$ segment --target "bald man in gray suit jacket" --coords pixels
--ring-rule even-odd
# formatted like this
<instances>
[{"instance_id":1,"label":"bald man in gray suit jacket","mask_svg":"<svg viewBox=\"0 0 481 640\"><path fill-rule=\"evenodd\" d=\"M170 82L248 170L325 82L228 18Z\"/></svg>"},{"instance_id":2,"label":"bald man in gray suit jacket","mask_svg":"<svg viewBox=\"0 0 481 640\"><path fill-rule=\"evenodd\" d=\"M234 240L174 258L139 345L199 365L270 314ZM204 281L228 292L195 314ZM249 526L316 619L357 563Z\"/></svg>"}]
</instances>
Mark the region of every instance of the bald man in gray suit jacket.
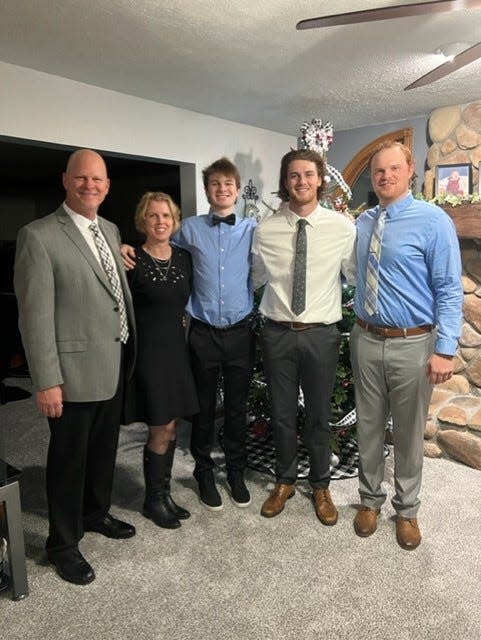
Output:
<instances>
[{"instance_id":1,"label":"bald man in gray suit jacket","mask_svg":"<svg viewBox=\"0 0 481 640\"><path fill-rule=\"evenodd\" d=\"M112 517L109 513L125 380L133 368L135 332L132 302L119 252L120 235L116 226L96 214L111 185L103 158L94 151L83 149L72 154L62 177L67 199L56 211L23 227L18 234L14 278L14 285L19 307L19 324L38 408L49 419L50 437L47 464L47 494L49 510L49 534L46 545L48 557L62 578L76 584L88 584L96 577L93 569L80 552L78 546L84 531L95 531L111 538L128 538L135 534L134 527ZM102 249L98 247L96 235L101 235ZM91 228L92 222L98 224L98 231Z\"/></svg>"}]
</instances>

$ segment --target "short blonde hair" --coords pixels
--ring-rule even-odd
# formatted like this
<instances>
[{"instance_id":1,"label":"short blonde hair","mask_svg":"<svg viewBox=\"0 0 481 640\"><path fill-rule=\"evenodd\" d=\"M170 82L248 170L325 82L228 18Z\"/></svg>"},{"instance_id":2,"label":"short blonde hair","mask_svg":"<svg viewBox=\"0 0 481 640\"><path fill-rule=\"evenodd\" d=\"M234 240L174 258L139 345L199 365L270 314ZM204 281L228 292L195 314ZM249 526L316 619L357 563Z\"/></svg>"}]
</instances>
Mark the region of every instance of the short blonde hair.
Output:
<instances>
[{"instance_id":1,"label":"short blonde hair","mask_svg":"<svg viewBox=\"0 0 481 640\"><path fill-rule=\"evenodd\" d=\"M373 152L370 157L368 163L369 168L370 168L374 157L383 150L388 149L396 148L400 149L404 156L408 165L411 166L414 164L411 150L407 146L402 143L398 141L392 140L386 140L378 145Z\"/></svg>"},{"instance_id":2,"label":"short blonde hair","mask_svg":"<svg viewBox=\"0 0 481 640\"><path fill-rule=\"evenodd\" d=\"M134 219L135 227L140 233L145 234L146 228L146 220L148 207L151 202L166 202L169 208L173 221L173 234L179 229L181 220L181 213L179 208L173 200L170 195L162 192L145 192L137 205Z\"/></svg>"}]
</instances>

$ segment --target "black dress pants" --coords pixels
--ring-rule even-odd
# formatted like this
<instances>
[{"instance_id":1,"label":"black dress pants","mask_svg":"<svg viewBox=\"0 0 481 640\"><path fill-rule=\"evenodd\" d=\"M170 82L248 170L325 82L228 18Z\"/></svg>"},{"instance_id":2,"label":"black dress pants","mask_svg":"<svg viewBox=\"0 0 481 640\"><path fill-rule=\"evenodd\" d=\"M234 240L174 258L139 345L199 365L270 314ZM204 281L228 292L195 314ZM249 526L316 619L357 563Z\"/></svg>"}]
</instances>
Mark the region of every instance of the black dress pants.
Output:
<instances>
[{"instance_id":1,"label":"black dress pants","mask_svg":"<svg viewBox=\"0 0 481 640\"><path fill-rule=\"evenodd\" d=\"M62 417L49 419L50 437L47 461L47 495L49 514L49 534L46 544L46 549L50 556L63 550L76 549L84 533L84 524L101 519L107 514L110 508L115 464L117 451L123 395L123 373L116 393L110 400L91 402L65 402Z\"/></svg>"},{"instance_id":2,"label":"black dress pants","mask_svg":"<svg viewBox=\"0 0 481 640\"><path fill-rule=\"evenodd\" d=\"M245 320L224 329L218 329L193 319L189 336L192 365L199 400L200 412L192 419L191 452L195 462L194 476L198 477L214 467L211 454L215 439L215 426L218 382L221 371L223 376L224 390L224 445L227 473L244 471L246 463L246 406L254 359L255 335L249 324Z\"/></svg>"},{"instance_id":3,"label":"black dress pants","mask_svg":"<svg viewBox=\"0 0 481 640\"><path fill-rule=\"evenodd\" d=\"M262 343L264 366L271 404L271 416L276 457L276 479L278 483L292 484L296 481L298 471L297 448L297 420L299 387L303 390L305 413L305 424L302 434L302 439L308 452L310 467L308 479L313 488L328 488L330 480L330 433L331 399L334 386L339 353L340 335L336 324L324 325L300 331L294 331L268 319L263 329Z\"/></svg>"}]
</instances>

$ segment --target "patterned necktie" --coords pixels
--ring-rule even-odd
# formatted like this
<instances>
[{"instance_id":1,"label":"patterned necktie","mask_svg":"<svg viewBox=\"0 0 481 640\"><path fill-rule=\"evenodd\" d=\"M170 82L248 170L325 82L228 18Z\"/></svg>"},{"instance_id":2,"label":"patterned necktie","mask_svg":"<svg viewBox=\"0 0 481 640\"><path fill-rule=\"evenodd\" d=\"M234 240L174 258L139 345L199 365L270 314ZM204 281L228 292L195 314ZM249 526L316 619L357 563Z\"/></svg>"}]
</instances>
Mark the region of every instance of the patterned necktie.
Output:
<instances>
[{"instance_id":1,"label":"patterned necktie","mask_svg":"<svg viewBox=\"0 0 481 640\"><path fill-rule=\"evenodd\" d=\"M377 305L379 278L379 266L381 254L382 241L387 211L385 208L381 208L378 219L373 229L370 241L368 258L367 263L365 296L364 307L366 311L369 315L373 315L377 310Z\"/></svg>"},{"instance_id":2,"label":"patterned necktie","mask_svg":"<svg viewBox=\"0 0 481 640\"><path fill-rule=\"evenodd\" d=\"M297 223L298 227L296 241L296 248L294 268L293 287L291 309L296 315L300 315L304 311L306 302L306 268L307 246L306 230L305 227L308 222L304 219L300 219Z\"/></svg>"},{"instance_id":3,"label":"patterned necktie","mask_svg":"<svg viewBox=\"0 0 481 640\"><path fill-rule=\"evenodd\" d=\"M119 278L105 241L101 235L97 224L93 222L88 226L94 235L94 239L100 256L101 262L109 281L116 300L118 302L120 314L120 333L121 341L124 345L127 342L129 335L127 316L124 298Z\"/></svg>"}]
</instances>

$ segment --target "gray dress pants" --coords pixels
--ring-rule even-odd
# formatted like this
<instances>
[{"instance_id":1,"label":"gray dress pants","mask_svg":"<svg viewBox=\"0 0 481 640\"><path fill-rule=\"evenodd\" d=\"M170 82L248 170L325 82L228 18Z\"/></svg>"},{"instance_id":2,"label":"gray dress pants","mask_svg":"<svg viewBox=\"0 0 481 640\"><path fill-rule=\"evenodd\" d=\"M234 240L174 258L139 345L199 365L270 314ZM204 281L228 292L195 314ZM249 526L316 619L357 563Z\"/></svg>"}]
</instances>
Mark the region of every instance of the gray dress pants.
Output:
<instances>
[{"instance_id":1,"label":"gray dress pants","mask_svg":"<svg viewBox=\"0 0 481 640\"><path fill-rule=\"evenodd\" d=\"M298 472L297 443L297 419L299 387L304 391L305 421L302 438L308 452L310 468L308 478L312 488L328 488L330 480L330 429L331 401L339 352L340 334L336 324L324 325L300 331L295 331L267 319L264 327L262 343L265 371L271 405L271 416L276 458L276 479L278 483L292 484L296 481Z\"/></svg>"},{"instance_id":2,"label":"gray dress pants","mask_svg":"<svg viewBox=\"0 0 481 640\"><path fill-rule=\"evenodd\" d=\"M407 518L416 517L420 502L419 495L421 486L424 446L424 433L428 410L433 387L426 376L426 363L433 352L436 335L435 331L418 336L403 338L381 338L355 324L350 335L350 351L354 377L357 418L357 437L360 458L359 479L359 491L362 505L378 509L386 499L386 492L382 485L384 477L384 438L388 415L392 415L395 465L394 474L395 493L392 499L392 505L398 514Z\"/></svg>"}]
</instances>

